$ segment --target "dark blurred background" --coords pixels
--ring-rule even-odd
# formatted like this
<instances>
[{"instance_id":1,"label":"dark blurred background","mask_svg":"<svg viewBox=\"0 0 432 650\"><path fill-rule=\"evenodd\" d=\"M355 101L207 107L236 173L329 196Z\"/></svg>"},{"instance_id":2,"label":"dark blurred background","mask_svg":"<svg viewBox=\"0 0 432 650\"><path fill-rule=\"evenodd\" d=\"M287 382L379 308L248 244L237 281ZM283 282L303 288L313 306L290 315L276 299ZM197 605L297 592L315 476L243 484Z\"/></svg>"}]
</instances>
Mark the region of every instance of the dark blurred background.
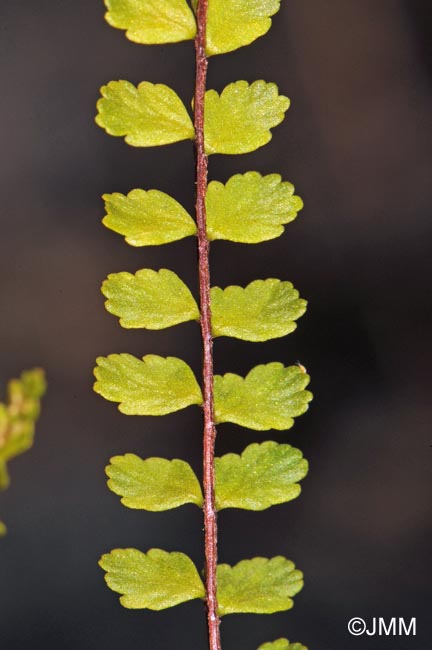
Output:
<instances>
[{"instance_id":1,"label":"dark blurred background","mask_svg":"<svg viewBox=\"0 0 432 650\"><path fill-rule=\"evenodd\" d=\"M255 364L279 359L289 365L300 360L312 375L313 405L289 433L258 433L227 425L220 426L217 452L240 451L250 442L270 438L300 446L312 466L299 500L259 513L226 510L220 517L220 561L232 563L249 556L287 554L305 573L305 585L292 611L271 616L232 616L223 620L223 650L255 650L259 644L285 635L315 650L427 650L430 646L430 490L432 439L430 432L431 292L432 133L430 126L432 103L431 3L420 0L286 0L270 34L249 47L210 61L209 86L219 90L236 79L275 81L292 100L292 108L267 147L245 156L210 158L210 177L224 181L234 173L254 170L283 173L305 200L305 209L281 238L254 247L218 242L212 248L213 283L223 286L271 276L291 280L310 304L293 335L260 345L224 339L215 342L216 371L245 373ZM12 485L0 498L0 510L10 532L0 543L0 646L6 650L150 650L207 648L203 605L197 601L160 613L123 610L105 585L97 561L102 552L118 547L181 549L202 566L202 515L193 505L163 514L127 510L105 486L104 467L111 455L125 452L185 458L200 472L201 413L193 408L162 418L127 418L91 391L94 357L122 351L181 356L199 373L201 352L198 327L190 323L158 333L122 330L104 308L99 286L108 272L166 267L175 270L197 292L195 241L190 239L163 247L134 249L101 225L103 192L156 188L172 194L187 208L193 210L194 164L190 142L157 149L134 149L100 131L93 122L99 87L113 78L168 83L188 102L193 90L194 53L192 43L150 48L134 45L104 23L101 0L25 0L0 3L1 129L1 264L0 377L2 386L25 367L45 366L50 384L33 450L11 464ZM353 617L417 617L417 637L351 637L346 622Z\"/></svg>"}]
</instances>

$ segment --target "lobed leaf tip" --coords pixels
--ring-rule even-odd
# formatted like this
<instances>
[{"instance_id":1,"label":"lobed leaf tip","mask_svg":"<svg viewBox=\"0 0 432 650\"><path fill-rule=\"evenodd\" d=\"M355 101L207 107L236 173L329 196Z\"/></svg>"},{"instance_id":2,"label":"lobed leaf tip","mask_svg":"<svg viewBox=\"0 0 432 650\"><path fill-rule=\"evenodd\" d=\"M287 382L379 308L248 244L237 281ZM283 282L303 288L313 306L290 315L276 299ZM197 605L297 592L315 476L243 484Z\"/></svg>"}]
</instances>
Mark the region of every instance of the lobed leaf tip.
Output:
<instances>
[{"instance_id":1,"label":"lobed leaf tip","mask_svg":"<svg viewBox=\"0 0 432 650\"><path fill-rule=\"evenodd\" d=\"M250 2L250 0L210 0L208 13L207 36L206 52L209 57L230 52L247 45L266 34L272 25L271 17L279 11L280 5L280 0L261 0L261 2ZM193 6L196 7L197 1L193 0Z\"/></svg>"},{"instance_id":2,"label":"lobed leaf tip","mask_svg":"<svg viewBox=\"0 0 432 650\"><path fill-rule=\"evenodd\" d=\"M196 33L196 23L190 7L186 0L161 0L157 2L150 0L105 0L105 4L108 10L105 14L105 19L109 25L115 28L124 30L126 36L130 41L141 44L152 45L177 42L193 39Z\"/></svg>"}]
</instances>

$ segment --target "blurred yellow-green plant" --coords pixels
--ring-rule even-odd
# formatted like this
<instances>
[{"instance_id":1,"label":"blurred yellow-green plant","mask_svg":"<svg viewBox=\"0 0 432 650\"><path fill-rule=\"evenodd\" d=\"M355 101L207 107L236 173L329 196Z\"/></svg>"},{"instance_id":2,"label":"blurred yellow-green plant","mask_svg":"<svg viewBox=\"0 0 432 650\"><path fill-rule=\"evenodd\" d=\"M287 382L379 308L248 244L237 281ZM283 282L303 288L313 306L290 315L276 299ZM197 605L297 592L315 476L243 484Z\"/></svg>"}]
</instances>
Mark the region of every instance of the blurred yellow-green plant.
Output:
<instances>
[{"instance_id":1,"label":"blurred yellow-green plant","mask_svg":"<svg viewBox=\"0 0 432 650\"><path fill-rule=\"evenodd\" d=\"M9 381L7 389L7 398L6 403L0 403L0 490L4 490L8 487L10 482L8 468L9 461L28 450L33 445L36 421L39 417L42 397L46 390L46 383L43 369L36 368L22 373L19 379L13 379ZM7 527L0 520L0 535L4 535Z\"/></svg>"}]
</instances>

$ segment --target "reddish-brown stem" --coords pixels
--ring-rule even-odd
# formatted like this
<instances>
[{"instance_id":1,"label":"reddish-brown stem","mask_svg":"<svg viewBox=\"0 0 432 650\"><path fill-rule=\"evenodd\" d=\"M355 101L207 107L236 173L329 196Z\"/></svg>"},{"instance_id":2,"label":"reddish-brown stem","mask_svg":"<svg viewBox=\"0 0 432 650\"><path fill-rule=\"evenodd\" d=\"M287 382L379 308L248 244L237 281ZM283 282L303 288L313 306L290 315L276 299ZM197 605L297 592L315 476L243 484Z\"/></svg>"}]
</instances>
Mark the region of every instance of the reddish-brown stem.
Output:
<instances>
[{"instance_id":1,"label":"reddish-brown stem","mask_svg":"<svg viewBox=\"0 0 432 650\"><path fill-rule=\"evenodd\" d=\"M207 171L208 161L204 144L204 106L208 60L206 56L206 31L208 0L199 0L197 11L197 35L195 40L196 56L196 77L194 103L195 146L196 152L196 214L198 237L199 287L200 291L200 318L203 346L203 390L204 402L203 406L204 418L203 453L204 518L205 536L205 576L208 629L210 650L221 650L220 631L220 620L217 613L217 582L216 578L217 558L217 518L215 504L215 476L214 457L216 430L214 418L213 369L213 342L211 328L210 282L209 257L209 243L206 230L206 211L205 200L207 188Z\"/></svg>"}]
</instances>

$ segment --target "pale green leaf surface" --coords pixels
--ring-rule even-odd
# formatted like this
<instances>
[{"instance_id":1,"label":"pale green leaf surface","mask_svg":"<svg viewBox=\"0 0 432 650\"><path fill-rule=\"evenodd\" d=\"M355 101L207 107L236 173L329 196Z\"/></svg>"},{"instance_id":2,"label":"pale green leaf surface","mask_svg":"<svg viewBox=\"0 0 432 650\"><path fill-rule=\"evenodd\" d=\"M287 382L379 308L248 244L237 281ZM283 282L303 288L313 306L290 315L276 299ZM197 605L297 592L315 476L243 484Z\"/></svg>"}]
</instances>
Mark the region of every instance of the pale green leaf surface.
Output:
<instances>
[{"instance_id":1,"label":"pale green leaf surface","mask_svg":"<svg viewBox=\"0 0 432 650\"><path fill-rule=\"evenodd\" d=\"M290 282L273 279L252 281L246 288L235 286L230 286L224 289L213 287L211 291L212 332L214 336L228 336L249 341L259 342L287 335L296 329L295 320L301 317L306 310L306 301L299 298L299 294Z\"/></svg>"},{"instance_id":2,"label":"pale green leaf surface","mask_svg":"<svg viewBox=\"0 0 432 650\"><path fill-rule=\"evenodd\" d=\"M196 476L189 464L184 461L176 459L170 461L163 458L149 458L144 460L131 453L120 456L116 456L110 459L110 464L106 469L106 473L109 478L108 485L113 492L122 497L121 502L129 508L146 510L156 512L172 509L187 503L192 503L202 506L202 494L200 485Z\"/></svg>"},{"instance_id":3,"label":"pale green leaf surface","mask_svg":"<svg viewBox=\"0 0 432 650\"><path fill-rule=\"evenodd\" d=\"M226 508L238 508L259 511L281 503L287 502L299 496L301 489L298 482L306 476L308 469L308 463L303 457L301 451L287 444L280 444L270 441L259 444L255 443L248 446L241 455L230 453L215 459L216 479L216 505L218 510Z\"/></svg>"},{"instance_id":4,"label":"pale green leaf surface","mask_svg":"<svg viewBox=\"0 0 432 650\"><path fill-rule=\"evenodd\" d=\"M297 570L292 562L281 556L277 556L270 559L259 557L248 560L244 560L232 567L225 564L219 565L217 569L219 613L221 616L229 614L244 613L269 614L290 609L294 605L292 598L303 588L303 574Z\"/></svg>"},{"instance_id":5,"label":"pale green leaf surface","mask_svg":"<svg viewBox=\"0 0 432 650\"><path fill-rule=\"evenodd\" d=\"M103 220L103 224L108 228L124 236L127 243L133 246L162 245L196 234L196 225L192 218L177 201L168 195L157 190L146 191L139 189L134 189L127 196L119 193L107 194L103 196L105 203L106 215Z\"/></svg>"},{"instance_id":6,"label":"pale green leaf surface","mask_svg":"<svg viewBox=\"0 0 432 650\"><path fill-rule=\"evenodd\" d=\"M105 4L108 10L105 16L108 23L113 27L126 30L126 37L131 41L143 44L159 44L176 42L193 39L196 32L196 23L192 12L186 0L105 0Z\"/></svg>"},{"instance_id":7,"label":"pale green leaf surface","mask_svg":"<svg viewBox=\"0 0 432 650\"><path fill-rule=\"evenodd\" d=\"M126 328L145 328L153 330L159 330L191 320L199 320L199 309L189 289L175 273L166 269L155 271L151 269L141 269L135 274L124 272L109 275L102 285L102 293L108 299L105 304L107 311L120 318L120 324Z\"/></svg>"},{"instance_id":8,"label":"pale green leaf surface","mask_svg":"<svg viewBox=\"0 0 432 650\"><path fill-rule=\"evenodd\" d=\"M263 643L257 650L308 650L307 647L299 643L290 643L286 638L281 638L273 642Z\"/></svg>"},{"instance_id":9,"label":"pale green leaf surface","mask_svg":"<svg viewBox=\"0 0 432 650\"><path fill-rule=\"evenodd\" d=\"M205 592L203 584L195 566L187 555L177 552L169 553L159 549L152 549L145 553L135 549L116 549L107 554L103 555L99 563L101 567L106 573L105 579L110 589L121 594L120 602L125 608L140 609L162 610L196 598L204 598Z\"/></svg>"},{"instance_id":10,"label":"pale green leaf surface","mask_svg":"<svg viewBox=\"0 0 432 650\"><path fill-rule=\"evenodd\" d=\"M202 403L202 396L200 388L190 367L183 360L173 357L164 358L156 355L147 355L141 360L127 353L98 357L94 373L97 380L93 389L109 401L119 402L119 410L123 413L129 415L162 415L174 412L190 405Z\"/></svg>"},{"instance_id":11,"label":"pale green leaf surface","mask_svg":"<svg viewBox=\"0 0 432 650\"><path fill-rule=\"evenodd\" d=\"M272 22L270 17L279 11L280 5L280 0L209 0L207 30L206 49L208 56L229 52L249 44L266 33L270 29Z\"/></svg>"},{"instance_id":12,"label":"pale green leaf surface","mask_svg":"<svg viewBox=\"0 0 432 650\"><path fill-rule=\"evenodd\" d=\"M220 95L214 90L207 91L205 97L205 149L207 154L243 154L251 152L268 143L272 136L270 129L281 123L290 104L290 100L286 97L278 94L278 89L276 84L258 80L249 85L247 81L242 80L229 84Z\"/></svg>"},{"instance_id":13,"label":"pale green leaf surface","mask_svg":"<svg viewBox=\"0 0 432 650\"><path fill-rule=\"evenodd\" d=\"M230 178L225 185L217 181L213 181L209 183L206 199L207 217L207 233L210 240L222 239L242 243L254 244L273 239L281 235L284 230L284 225L294 220L303 206L303 202L299 196L294 195L294 186L288 182L282 182L281 176L277 174L272 174L264 176L257 172L252 171L244 174L237 174Z\"/></svg>"},{"instance_id":14,"label":"pale green leaf surface","mask_svg":"<svg viewBox=\"0 0 432 650\"><path fill-rule=\"evenodd\" d=\"M96 123L112 136L124 136L127 143L132 146L139 147L144 147L164 145L187 139L194 139L194 128L189 115L183 103L174 90L163 84L154 84L144 81L136 87L127 80L112 81L100 89L102 97L97 104L98 112Z\"/></svg>"},{"instance_id":15,"label":"pale green leaf surface","mask_svg":"<svg viewBox=\"0 0 432 650\"><path fill-rule=\"evenodd\" d=\"M312 397L311 393L305 389L311 380L302 367L296 365L285 367L280 363L274 362L264 365L259 365L252 369L245 378L235 374L228 373L223 376L215 376L214 390L215 394L215 414L217 423L230 422L252 429L264 431L270 429L285 430L291 428L294 423L293 418L305 412Z\"/></svg>"},{"instance_id":16,"label":"pale green leaf surface","mask_svg":"<svg viewBox=\"0 0 432 650\"><path fill-rule=\"evenodd\" d=\"M1 537L5 536L7 532L7 528L5 524L0 520L0 537Z\"/></svg>"}]
</instances>

